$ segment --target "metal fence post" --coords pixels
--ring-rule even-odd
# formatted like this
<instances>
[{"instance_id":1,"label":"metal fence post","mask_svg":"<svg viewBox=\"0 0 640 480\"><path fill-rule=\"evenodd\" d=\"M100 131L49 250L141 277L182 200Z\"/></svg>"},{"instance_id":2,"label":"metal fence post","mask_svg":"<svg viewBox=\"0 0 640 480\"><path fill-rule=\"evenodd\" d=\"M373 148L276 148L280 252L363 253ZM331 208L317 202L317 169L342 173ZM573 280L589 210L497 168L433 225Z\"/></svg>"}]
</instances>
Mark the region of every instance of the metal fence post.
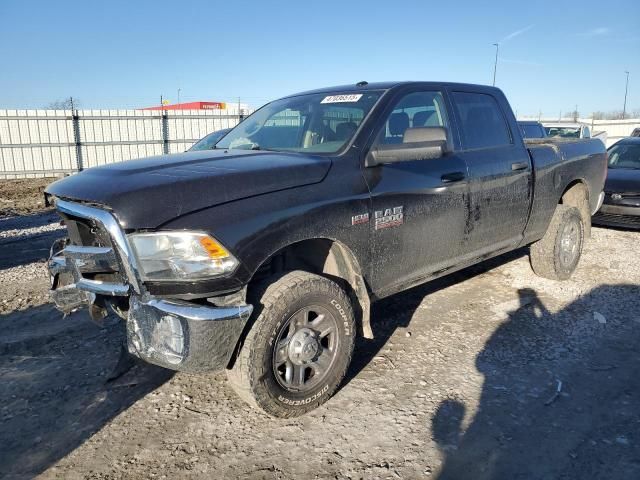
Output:
<instances>
[{"instance_id":1,"label":"metal fence post","mask_svg":"<svg viewBox=\"0 0 640 480\"><path fill-rule=\"evenodd\" d=\"M168 119L167 110L161 110L162 134L162 149L164 154L169 154L169 132Z\"/></svg>"},{"instance_id":2,"label":"metal fence post","mask_svg":"<svg viewBox=\"0 0 640 480\"><path fill-rule=\"evenodd\" d=\"M81 140L79 122L79 118L78 111L72 108L72 124L76 155L77 171L79 172L83 170L83 162Z\"/></svg>"}]
</instances>

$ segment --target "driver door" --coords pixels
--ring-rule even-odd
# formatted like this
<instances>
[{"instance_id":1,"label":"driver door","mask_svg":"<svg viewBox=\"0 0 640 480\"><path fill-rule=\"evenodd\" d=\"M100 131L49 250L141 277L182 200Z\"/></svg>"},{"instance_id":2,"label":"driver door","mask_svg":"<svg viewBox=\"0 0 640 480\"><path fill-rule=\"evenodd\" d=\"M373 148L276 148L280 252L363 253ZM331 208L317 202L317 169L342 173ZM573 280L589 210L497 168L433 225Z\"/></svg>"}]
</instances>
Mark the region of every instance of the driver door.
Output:
<instances>
[{"instance_id":1,"label":"driver door","mask_svg":"<svg viewBox=\"0 0 640 480\"><path fill-rule=\"evenodd\" d=\"M467 174L466 162L454 153L449 138L447 152L437 158L422 159L409 157L397 162L364 167L364 174L370 190L373 212L371 225L372 233L372 259L369 275L374 293L380 297L394 293L453 265L461 256L466 224L469 216ZM444 127L451 134L444 91L412 91L401 95L386 111L370 151L378 147L389 149L394 144L408 147L419 127Z\"/></svg>"}]
</instances>

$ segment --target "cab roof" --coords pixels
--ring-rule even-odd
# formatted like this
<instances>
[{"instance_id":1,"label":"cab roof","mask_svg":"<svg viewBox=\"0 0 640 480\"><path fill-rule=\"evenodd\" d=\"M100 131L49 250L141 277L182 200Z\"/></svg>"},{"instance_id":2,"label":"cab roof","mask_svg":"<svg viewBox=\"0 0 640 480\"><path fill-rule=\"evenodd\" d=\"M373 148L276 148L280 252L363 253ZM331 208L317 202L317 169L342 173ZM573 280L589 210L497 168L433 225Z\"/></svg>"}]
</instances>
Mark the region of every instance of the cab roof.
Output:
<instances>
[{"instance_id":1,"label":"cab roof","mask_svg":"<svg viewBox=\"0 0 640 480\"><path fill-rule=\"evenodd\" d=\"M395 87L412 85L429 87L444 86L448 87L469 88L478 91L500 91L497 87L482 85L460 83L431 81L388 81L386 82L358 82L352 84L328 87L300 92L295 94L286 96L284 98L310 94L349 93L354 93L373 90L388 90Z\"/></svg>"}]
</instances>

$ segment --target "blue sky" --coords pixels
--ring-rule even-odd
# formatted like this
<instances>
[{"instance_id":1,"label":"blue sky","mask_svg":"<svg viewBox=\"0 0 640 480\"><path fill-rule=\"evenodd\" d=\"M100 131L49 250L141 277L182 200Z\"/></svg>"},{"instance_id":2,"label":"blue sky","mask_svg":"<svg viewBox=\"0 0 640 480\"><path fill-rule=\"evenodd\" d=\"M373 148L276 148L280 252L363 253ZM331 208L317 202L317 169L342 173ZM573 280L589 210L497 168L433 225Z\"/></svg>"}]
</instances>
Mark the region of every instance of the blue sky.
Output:
<instances>
[{"instance_id":1,"label":"blue sky","mask_svg":"<svg viewBox=\"0 0 640 480\"><path fill-rule=\"evenodd\" d=\"M555 114L577 108L584 114L597 110L622 109L626 69L630 72L628 109L640 109L640 1L495 1L488 5L478 1L429 2L425 1L260 1L134 1L0 0L0 108L38 108L73 94L85 108L132 108L157 104L160 94L175 102L180 87L182 100L238 100L257 106L273 98L308 89L367 80L441 80L491 84L495 42L501 43L497 81L519 114Z\"/></svg>"}]
</instances>

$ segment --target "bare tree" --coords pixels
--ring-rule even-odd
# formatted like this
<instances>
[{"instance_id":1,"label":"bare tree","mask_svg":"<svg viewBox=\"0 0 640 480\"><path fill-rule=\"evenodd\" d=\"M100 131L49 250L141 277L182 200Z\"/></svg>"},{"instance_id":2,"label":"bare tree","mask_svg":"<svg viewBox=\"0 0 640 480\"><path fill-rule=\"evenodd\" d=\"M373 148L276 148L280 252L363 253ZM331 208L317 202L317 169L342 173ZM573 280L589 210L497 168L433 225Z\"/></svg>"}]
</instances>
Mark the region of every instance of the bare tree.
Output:
<instances>
[{"instance_id":1,"label":"bare tree","mask_svg":"<svg viewBox=\"0 0 640 480\"><path fill-rule=\"evenodd\" d=\"M44 109L61 110L70 110L79 108L80 102L76 99L71 98L73 97L69 97L64 99L54 101L48 104Z\"/></svg>"},{"instance_id":2,"label":"bare tree","mask_svg":"<svg viewBox=\"0 0 640 480\"><path fill-rule=\"evenodd\" d=\"M574 122L578 122L577 121L580 115L579 112L580 111L574 110L567 113L567 116L573 119Z\"/></svg>"},{"instance_id":3,"label":"bare tree","mask_svg":"<svg viewBox=\"0 0 640 480\"><path fill-rule=\"evenodd\" d=\"M623 114L621 110L615 110L613 111L607 112L607 114L605 118L609 120L616 120L623 119Z\"/></svg>"}]
</instances>

